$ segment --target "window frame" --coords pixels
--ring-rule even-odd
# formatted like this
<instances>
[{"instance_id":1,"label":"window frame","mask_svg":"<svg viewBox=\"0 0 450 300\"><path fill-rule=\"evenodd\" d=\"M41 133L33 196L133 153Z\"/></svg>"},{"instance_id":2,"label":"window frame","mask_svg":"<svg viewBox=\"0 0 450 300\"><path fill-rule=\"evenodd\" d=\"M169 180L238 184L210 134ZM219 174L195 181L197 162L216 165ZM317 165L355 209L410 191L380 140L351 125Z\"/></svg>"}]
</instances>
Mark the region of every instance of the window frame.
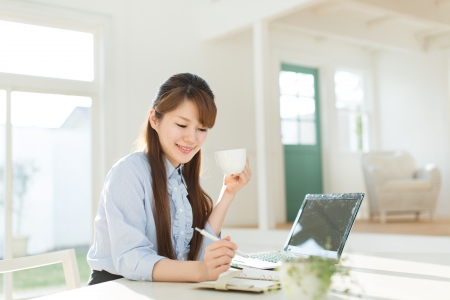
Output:
<instances>
[{"instance_id":1,"label":"window frame","mask_svg":"<svg viewBox=\"0 0 450 300\"><path fill-rule=\"evenodd\" d=\"M12 135L11 112L11 93L16 91L25 92L71 95L91 97L92 101L91 112L91 160L92 183L91 187L92 203L92 212L91 219L94 220L98 205L97 198L101 191L101 184L104 177L105 154L104 138L104 99L106 95L105 82L106 73L105 69L109 63L111 48L111 19L103 15L80 12L75 10L61 8L54 6L32 3L6 3L0 2L0 20L85 32L93 34L94 42L94 77L92 81L83 81L7 73L0 72L0 90L6 90L5 151L6 155L5 160L5 214L4 259L12 259ZM11 273L4 273L4 299L11 299L13 283ZM91 222L91 231L93 234L93 222Z\"/></svg>"}]
</instances>

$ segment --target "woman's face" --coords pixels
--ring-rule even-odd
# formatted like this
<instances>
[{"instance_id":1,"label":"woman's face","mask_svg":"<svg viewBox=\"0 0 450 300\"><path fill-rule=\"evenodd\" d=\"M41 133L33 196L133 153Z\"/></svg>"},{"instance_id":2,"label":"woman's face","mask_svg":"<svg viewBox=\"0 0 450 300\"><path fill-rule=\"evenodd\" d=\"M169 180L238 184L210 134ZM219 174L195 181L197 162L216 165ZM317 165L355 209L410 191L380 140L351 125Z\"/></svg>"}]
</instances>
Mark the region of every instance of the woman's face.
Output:
<instances>
[{"instance_id":1,"label":"woman's face","mask_svg":"<svg viewBox=\"0 0 450 300\"><path fill-rule=\"evenodd\" d=\"M150 121L152 128L157 131L162 149L166 157L175 168L180 164L188 163L201 148L208 134L208 129L198 122L199 116L197 106L190 100L186 101L175 110L167 113L163 116L162 120L157 120L154 109L151 110L150 115Z\"/></svg>"}]
</instances>

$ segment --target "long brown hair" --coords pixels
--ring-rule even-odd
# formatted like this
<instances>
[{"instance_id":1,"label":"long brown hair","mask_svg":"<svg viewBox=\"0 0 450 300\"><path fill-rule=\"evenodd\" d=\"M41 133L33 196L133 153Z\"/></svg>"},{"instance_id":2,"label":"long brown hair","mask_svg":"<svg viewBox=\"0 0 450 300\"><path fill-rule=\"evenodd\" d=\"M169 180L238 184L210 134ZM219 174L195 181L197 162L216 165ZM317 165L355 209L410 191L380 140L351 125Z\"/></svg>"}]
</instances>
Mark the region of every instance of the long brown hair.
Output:
<instances>
[{"instance_id":1,"label":"long brown hair","mask_svg":"<svg viewBox=\"0 0 450 300\"><path fill-rule=\"evenodd\" d=\"M176 260L175 252L172 244L171 229L170 204L169 200L165 162L165 157L157 133L151 126L148 118L147 118L135 147L146 147L148 160L150 165L153 194L153 211L156 229L158 248L158 254ZM155 111L156 118L161 121L166 113L174 110L185 101L192 101L198 109L200 123L207 128L212 128L215 122L217 111L214 101L214 95L206 82L198 76L188 73L183 73L172 76L161 85L152 106ZM210 196L200 187L201 150L199 150L189 162L183 165L183 174L189 194L188 199L192 207L193 219L193 227L203 228L212 212L213 202ZM195 230L190 245L190 251L188 255L188 260L196 260L200 251L203 237Z\"/></svg>"}]
</instances>

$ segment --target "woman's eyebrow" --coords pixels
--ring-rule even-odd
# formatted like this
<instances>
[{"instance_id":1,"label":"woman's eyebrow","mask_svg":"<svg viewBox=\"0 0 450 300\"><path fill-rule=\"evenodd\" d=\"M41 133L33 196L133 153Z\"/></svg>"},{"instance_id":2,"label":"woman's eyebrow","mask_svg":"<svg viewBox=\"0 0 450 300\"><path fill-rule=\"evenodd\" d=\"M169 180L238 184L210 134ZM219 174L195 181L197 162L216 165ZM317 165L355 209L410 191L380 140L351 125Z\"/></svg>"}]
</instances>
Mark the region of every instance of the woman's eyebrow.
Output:
<instances>
[{"instance_id":1,"label":"woman's eyebrow","mask_svg":"<svg viewBox=\"0 0 450 300\"><path fill-rule=\"evenodd\" d=\"M191 119L181 116L177 116L177 117L182 119L188 122L191 122ZM204 127L204 125L199 123L200 125L200 126Z\"/></svg>"},{"instance_id":2,"label":"woman's eyebrow","mask_svg":"<svg viewBox=\"0 0 450 300\"><path fill-rule=\"evenodd\" d=\"M186 121L190 122L191 120L187 118L182 116L178 116L178 118L180 118Z\"/></svg>"}]
</instances>

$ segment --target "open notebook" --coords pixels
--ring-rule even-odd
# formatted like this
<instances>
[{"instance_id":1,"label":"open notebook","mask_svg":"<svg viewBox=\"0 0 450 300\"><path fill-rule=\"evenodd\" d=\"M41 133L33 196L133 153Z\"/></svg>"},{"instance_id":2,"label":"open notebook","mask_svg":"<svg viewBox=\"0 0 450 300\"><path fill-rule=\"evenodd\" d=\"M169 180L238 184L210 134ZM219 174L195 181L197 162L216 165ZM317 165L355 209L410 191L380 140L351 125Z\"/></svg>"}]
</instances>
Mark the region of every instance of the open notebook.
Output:
<instances>
[{"instance_id":1,"label":"open notebook","mask_svg":"<svg viewBox=\"0 0 450 300\"><path fill-rule=\"evenodd\" d=\"M278 279L278 272L274 271L270 271L247 268L240 269L230 268L229 270L221 274L216 281L207 281L195 284L198 288L210 288L218 290L231 290L255 292L262 292L281 288Z\"/></svg>"}]
</instances>

